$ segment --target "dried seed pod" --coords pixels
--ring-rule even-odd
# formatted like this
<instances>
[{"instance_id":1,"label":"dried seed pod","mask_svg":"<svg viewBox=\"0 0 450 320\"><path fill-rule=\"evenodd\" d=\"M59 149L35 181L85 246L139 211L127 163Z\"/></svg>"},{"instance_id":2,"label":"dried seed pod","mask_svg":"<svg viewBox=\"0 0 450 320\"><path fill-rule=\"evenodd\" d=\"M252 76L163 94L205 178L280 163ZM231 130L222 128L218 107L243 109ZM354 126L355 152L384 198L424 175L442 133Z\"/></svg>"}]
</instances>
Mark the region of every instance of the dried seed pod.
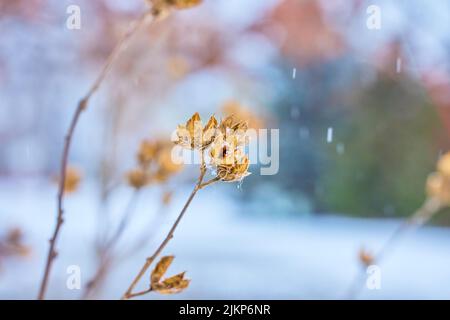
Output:
<instances>
[{"instance_id":1,"label":"dried seed pod","mask_svg":"<svg viewBox=\"0 0 450 320\"><path fill-rule=\"evenodd\" d=\"M154 270L152 271L151 276L151 284L158 283L164 275L171 264L174 258L174 256L163 256L157 264Z\"/></svg>"},{"instance_id":2,"label":"dried seed pod","mask_svg":"<svg viewBox=\"0 0 450 320\"><path fill-rule=\"evenodd\" d=\"M183 272L165 279L161 281L162 278L171 264L175 256L165 256L160 259L155 268L151 273L150 286L152 290L162 294L173 294L178 293L188 287L190 280L184 279L185 272Z\"/></svg>"}]
</instances>

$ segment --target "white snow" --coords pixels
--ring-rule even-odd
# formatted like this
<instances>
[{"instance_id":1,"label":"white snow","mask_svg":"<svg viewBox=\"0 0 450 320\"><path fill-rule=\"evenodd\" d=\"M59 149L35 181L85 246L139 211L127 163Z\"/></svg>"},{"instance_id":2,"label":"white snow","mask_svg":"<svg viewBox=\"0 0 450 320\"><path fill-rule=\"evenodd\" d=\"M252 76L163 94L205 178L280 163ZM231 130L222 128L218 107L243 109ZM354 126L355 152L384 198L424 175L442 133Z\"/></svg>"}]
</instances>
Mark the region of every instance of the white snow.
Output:
<instances>
[{"instance_id":1,"label":"white snow","mask_svg":"<svg viewBox=\"0 0 450 320\"><path fill-rule=\"evenodd\" d=\"M183 293L172 296L146 295L148 299L176 299L181 298L208 299L282 299L343 299L351 281L358 272L357 252L362 247L372 250L379 248L400 221L361 220L331 216L306 218L290 217L277 218L276 213L271 217L264 217L254 212L241 212L243 207L224 191L224 186L219 184L200 192L193 202L172 241L163 253L177 256L169 271L169 275L186 270L192 285ZM0 182L0 222L3 228L16 225L22 226L33 249L33 253L29 258L11 260L4 264L0 277L0 298L19 298L34 299L43 268L49 237L54 225L56 187L41 181L28 182ZM450 262L450 232L446 228L427 227L406 236L381 266L382 273L381 290L374 291L364 290L359 298L449 299L450 291L446 284L450 283L450 273L448 269ZM81 291L69 290L65 287L67 277L66 268L70 265L80 265L82 272L82 283L88 280L92 271L93 261L92 241L95 229L95 189L87 184L76 194L66 199L66 222L63 227L58 248L60 254L54 266L48 298L77 299ZM187 186L176 198L163 226L148 247L119 264L110 278L102 298L116 299L123 293L133 276L167 231L189 192ZM142 227L143 219L155 211L154 194L150 192L140 198L138 217L125 238L129 237ZM115 206L122 207L129 195L128 190L121 190Z\"/></svg>"}]
</instances>

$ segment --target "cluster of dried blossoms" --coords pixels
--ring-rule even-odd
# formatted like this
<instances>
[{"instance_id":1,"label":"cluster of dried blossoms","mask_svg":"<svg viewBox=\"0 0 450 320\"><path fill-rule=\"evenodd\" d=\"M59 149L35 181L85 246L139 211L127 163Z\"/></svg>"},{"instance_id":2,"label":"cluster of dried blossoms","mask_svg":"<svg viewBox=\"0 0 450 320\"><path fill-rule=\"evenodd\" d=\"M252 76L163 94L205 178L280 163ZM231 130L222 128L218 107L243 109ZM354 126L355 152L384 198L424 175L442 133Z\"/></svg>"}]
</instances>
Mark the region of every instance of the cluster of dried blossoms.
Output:
<instances>
[{"instance_id":1,"label":"cluster of dried blossoms","mask_svg":"<svg viewBox=\"0 0 450 320\"><path fill-rule=\"evenodd\" d=\"M450 152L448 152L442 156L438 162L437 167L437 171L433 173L428 177L427 184L427 192L429 197L437 200L444 206L450 206Z\"/></svg>"},{"instance_id":2,"label":"cluster of dried blossoms","mask_svg":"<svg viewBox=\"0 0 450 320\"><path fill-rule=\"evenodd\" d=\"M230 182L239 181L248 176L249 161L248 157L245 153L245 147L248 143L248 137L246 133L248 128L247 122L238 120L234 115L227 116L219 123L212 115L204 127L198 113L196 113L183 125L179 125L176 132L177 138L174 143L188 149L201 151L202 157L202 165L210 167L215 175L214 181L221 181ZM205 152L208 148L209 152Z\"/></svg>"},{"instance_id":3,"label":"cluster of dried blossoms","mask_svg":"<svg viewBox=\"0 0 450 320\"><path fill-rule=\"evenodd\" d=\"M129 184L134 188L139 189L151 183L162 183L166 181L174 174L178 172L182 169L182 165L176 164L171 160L171 153L172 145L166 141L160 140L153 141L145 140L141 142L141 143L136 156L137 160L137 167L131 170L127 174L127 179Z\"/></svg>"},{"instance_id":4,"label":"cluster of dried blossoms","mask_svg":"<svg viewBox=\"0 0 450 320\"><path fill-rule=\"evenodd\" d=\"M151 274L150 281L150 286L151 290L163 294L171 294L178 293L188 287L190 280L184 278L185 272L180 273L178 274L162 280L162 278L171 264L175 256L164 256L160 260Z\"/></svg>"}]
</instances>

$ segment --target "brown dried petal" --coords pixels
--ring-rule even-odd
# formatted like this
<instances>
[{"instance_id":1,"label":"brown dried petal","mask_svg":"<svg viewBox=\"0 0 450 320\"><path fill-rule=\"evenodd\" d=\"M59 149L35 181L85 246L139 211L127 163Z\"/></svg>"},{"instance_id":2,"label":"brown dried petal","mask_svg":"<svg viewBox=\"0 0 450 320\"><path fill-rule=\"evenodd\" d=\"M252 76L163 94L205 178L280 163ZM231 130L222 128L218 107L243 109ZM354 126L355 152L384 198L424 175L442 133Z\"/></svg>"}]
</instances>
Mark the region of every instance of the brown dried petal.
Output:
<instances>
[{"instance_id":1,"label":"brown dried petal","mask_svg":"<svg viewBox=\"0 0 450 320\"><path fill-rule=\"evenodd\" d=\"M206 148L207 147L214 141L216 134L218 122L214 116L211 116L208 122L204 128L203 129L202 144L202 148Z\"/></svg>"},{"instance_id":2,"label":"brown dried petal","mask_svg":"<svg viewBox=\"0 0 450 320\"><path fill-rule=\"evenodd\" d=\"M81 179L81 175L80 170L74 167L70 166L68 166L66 170L66 173L64 185L64 192L67 193L71 193L75 192L78 188Z\"/></svg>"},{"instance_id":3,"label":"brown dried petal","mask_svg":"<svg viewBox=\"0 0 450 320\"><path fill-rule=\"evenodd\" d=\"M184 278L185 272L183 272L181 273L165 279L161 282L167 287L170 288L174 288L178 287L180 283Z\"/></svg>"},{"instance_id":4,"label":"brown dried petal","mask_svg":"<svg viewBox=\"0 0 450 320\"><path fill-rule=\"evenodd\" d=\"M154 284L158 283L164 275L171 264L174 258L174 256L163 256L157 264L154 270L152 271L151 276L151 283L152 289Z\"/></svg>"},{"instance_id":5,"label":"brown dried petal","mask_svg":"<svg viewBox=\"0 0 450 320\"><path fill-rule=\"evenodd\" d=\"M175 294L180 292L187 288L190 282L190 280L186 279L182 279L184 280L179 281L176 286L169 285L163 282L161 283L157 283L152 286L152 290L157 292L161 294Z\"/></svg>"},{"instance_id":6,"label":"brown dried petal","mask_svg":"<svg viewBox=\"0 0 450 320\"><path fill-rule=\"evenodd\" d=\"M362 264L366 266L372 265L374 262L374 258L372 254L367 251L363 249L362 248L359 252L359 259Z\"/></svg>"}]
</instances>

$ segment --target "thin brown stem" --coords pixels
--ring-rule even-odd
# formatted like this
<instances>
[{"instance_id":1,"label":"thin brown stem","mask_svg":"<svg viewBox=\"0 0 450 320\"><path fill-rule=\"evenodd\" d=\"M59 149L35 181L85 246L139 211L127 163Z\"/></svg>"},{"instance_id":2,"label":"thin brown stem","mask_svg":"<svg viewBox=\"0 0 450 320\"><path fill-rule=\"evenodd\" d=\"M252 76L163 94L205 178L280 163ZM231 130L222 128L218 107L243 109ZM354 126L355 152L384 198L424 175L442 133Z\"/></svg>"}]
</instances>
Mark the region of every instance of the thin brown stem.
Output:
<instances>
[{"instance_id":1,"label":"thin brown stem","mask_svg":"<svg viewBox=\"0 0 450 320\"><path fill-rule=\"evenodd\" d=\"M57 199L57 212L56 225L52 236L50 240L50 244L45 267L38 295L38 300L44 300L53 263L57 255L56 244L64 219L64 211L63 207L64 199L64 188L66 177L66 172L69 153L73 135L81 114L87 107L90 99L94 93L98 90L101 84L110 70L114 62L125 47L127 42L144 23L151 11L148 11L131 24L127 31L116 45L108 57L99 75L84 97L79 102L72 119L66 136L61 160L59 185Z\"/></svg>"},{"instance_id":2,"label":"thin brown stem","mask_svg":"<svg viewBox=\"0 0 450 320\"><path fill-rule=\"evenodd\" d=\"M122 301L128 299L145 294L151 291L151 288L141 292L133 293L134 289L142 277L144 276L148 269L157 257L162 251L173 237L175 231L177 227L184 215L186 211L196 194L201 188L202 183L206 172L206 167L203 159L203 151L202 154L202 163L200 169L200 174L197 182L194 188L181 211L165 238L153 254L153 255L147 258L146 261L140 270L131 283L129 287L122 297Z\"/></svg>"},{"instance_id":3,"label":"thin brown stem","mask_svg":"<svg viewBox=\"0 0 450 320\"><path fill-rule=\"evenodd\" d=\"M127 227L135 210L138 201L138 197L140 193L140 189L135 189L129 200L123 213L122 217L116 230L111 236L107 237L106 241L100 245L99 250L99 256L97 268L95 273L92 279L88 283L85 290L82 295L82 300L89 298L98 285L103 281L110 268L112 260L114 260L113 254L113 250L114 246L118 243L123 233Z\"/></svg>"},{"instance_id":4,"label":"thin brown stem","mask_svg":"<svg viewBox=\"0 0 450 320\"><path fill-rule=\"evenodd\" d=\"M127 299L129 299L139 296L144 295L152 291L152 290L151 286L150 288L134 293L129 294L127 297Z\"/></svg>"}]
</instances>

